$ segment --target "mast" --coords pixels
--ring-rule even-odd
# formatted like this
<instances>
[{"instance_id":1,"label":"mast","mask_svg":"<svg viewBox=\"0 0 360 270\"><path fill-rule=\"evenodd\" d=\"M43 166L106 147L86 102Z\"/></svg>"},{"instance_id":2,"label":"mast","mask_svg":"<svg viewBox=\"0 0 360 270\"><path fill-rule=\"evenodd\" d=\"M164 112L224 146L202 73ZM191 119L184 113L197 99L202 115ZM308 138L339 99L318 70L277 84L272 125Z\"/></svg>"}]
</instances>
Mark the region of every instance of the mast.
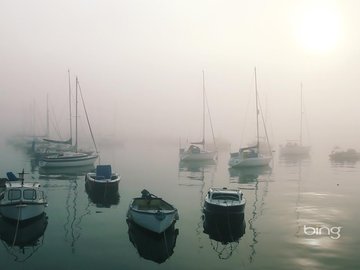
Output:
<instances>
[{"instance_id":1,"label":"mast","mask_svg":"<svg viewBox=\"0 0 360 270\"><path fill-rule=\"evenodd\" d=\"M202 138L203 136L202 141L203 148L205 151L205 83L204 70L202 71L203 75L203 123Z\"/></svg>"},{"instance_id":2,"label":"mast","mask_svg":"<svg viewBox=\"0 0 360 270\"><path fill-rule=\"evenodd\" d=\"M257 147L259 147L259 123L258 116L259 112L258 105L258 97L257 84L257 80L256 67L254 68L255 80L255 89L256 105L256 124L257 134L256 132L257 136Z\"/></svg>"},{"instance_id":3,"label":"mast","mask_svg":"<svg viewBox=\"0 0 360 270\"><path fill-rule=\"evenodd\" d=\"M303 86L301 81L300 102L300 130L299 143L301 147L302 145L302 122L303 114L302 93L302 88Z\"/></svg>"},{"instance_id":4,"label":"mast","mask_svg":"<svg viewBox=\"0 0 360 270\"><path fill-rule=\"evenodd\" d=\"M76 102L75 112L76 116L75 114L75 152L79 151L78 150L78 79L76 76L76 93L75 104Z\"/></svg>"},{"instance_id":5,"label":"mast","mask_svg":"<svg viewBox=\"0 0 360 270\"><path fill-rule=\"evenodd\" d=\"M46 122L46 137L49 137L49 105L48 98L48 94L47 92L46 99L47 103L47 107Z\"/></svg>"},{"instance_id":6,"label":"mast","mask_svg":"<svg viewBox=\"0 0 360 270\"><path fill-rule=\"evenodd\" d=\"M70 135L70 139L72 143L72 114L71 97L71 88L70 75L70 71L68 70L69 92L69 114L70 122L69 120L70 126L70 130L69 128Z\"/></svg>"}]
</instances>

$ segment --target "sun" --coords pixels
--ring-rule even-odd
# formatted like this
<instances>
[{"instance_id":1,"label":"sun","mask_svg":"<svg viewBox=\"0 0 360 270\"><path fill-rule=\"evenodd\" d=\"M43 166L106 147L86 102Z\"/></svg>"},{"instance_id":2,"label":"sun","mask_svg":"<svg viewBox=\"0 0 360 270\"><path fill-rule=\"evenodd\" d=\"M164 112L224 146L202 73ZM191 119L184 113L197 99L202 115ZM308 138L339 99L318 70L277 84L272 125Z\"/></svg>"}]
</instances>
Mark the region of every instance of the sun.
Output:
<instances>
[{"instance_id":1,"label":"sun","mask_svg":"<svg viewBox=\"0 0 360 270\"><path fill-rule=\"evenodd\" d=\"M304 12L299 21L297 28L297 37L298 41L306 50L317 53L326 53L335 49L338 43L340 36L340 18L337 11L333 9L322 7L319 7L310 9Z\"/></svg>"}]
</instances>

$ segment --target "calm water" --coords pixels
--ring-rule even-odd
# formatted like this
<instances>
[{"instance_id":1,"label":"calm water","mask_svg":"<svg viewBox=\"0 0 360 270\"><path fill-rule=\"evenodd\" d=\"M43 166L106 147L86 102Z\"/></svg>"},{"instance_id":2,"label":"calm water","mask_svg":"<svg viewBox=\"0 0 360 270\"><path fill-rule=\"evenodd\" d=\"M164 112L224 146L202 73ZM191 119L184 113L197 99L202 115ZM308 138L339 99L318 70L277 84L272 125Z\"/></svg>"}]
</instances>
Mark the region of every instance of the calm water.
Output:
<instances>
[{"instance_id":1,"label":"calm water","mask_svg":"<svg viewBox=\"0 0 360 270\"><path fill-rule=\"evenodd\" d=\"M272 169L256 170L229 170L227 166L228 152L221 152L217 164L179 164L177 146L163 145L126 145L122 147L102 147L100 162L112 164L114 170L122 175L118 193L105 200L102 194L88 194L85 188L84 176L71 171L41 172L23 151L1 142L0 147L0 176L4 177L7 171L19 172L22 168L31 173L25 177L29 180L38 180L46 190L49 204L44 217L26 227L20 228L22 243L12 244L15 227L1 221L0 269L79 269L274 269L360 269L359 246L360 164L330 164L326 153L318 153L314 150L310 159L300 160L283 160L275 156ZM175 205L179 211L180 219L162 237L156 237L126 222L126 212L131 198L139 195L144 188ZM208 189L213 186L220 187L241 188L247 200L243 225L226 226L226 222L208 224L201 211L204 197ZM330 229L315 233L315 229L321 227ZM307 234L303 231L305 225L308 229Z\"/></svg>"}]
</instances>

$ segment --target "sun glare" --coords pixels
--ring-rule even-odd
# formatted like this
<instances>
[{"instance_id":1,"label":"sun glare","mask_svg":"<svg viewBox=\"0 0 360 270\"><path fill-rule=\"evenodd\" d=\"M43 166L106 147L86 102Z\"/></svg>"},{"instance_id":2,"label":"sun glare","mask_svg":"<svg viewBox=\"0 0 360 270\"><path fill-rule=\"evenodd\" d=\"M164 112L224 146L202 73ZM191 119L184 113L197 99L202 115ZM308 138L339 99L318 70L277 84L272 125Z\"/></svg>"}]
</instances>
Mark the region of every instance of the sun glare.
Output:
<instances>
[{"instance_id":1,"label":"sun glare","mask_svg":"<svg viewBox=\"0 0 360 270\"><path fill-rule=\"evenodd\" d=\"M330 51L334 49L338 42L340 34L340 21L339 16L335 10L323 8L314 8L305 12L300 20L297 31L297 36L302 46L306 49L313 52L320 53L325 53Z\"/></svg>"}]
</instances>

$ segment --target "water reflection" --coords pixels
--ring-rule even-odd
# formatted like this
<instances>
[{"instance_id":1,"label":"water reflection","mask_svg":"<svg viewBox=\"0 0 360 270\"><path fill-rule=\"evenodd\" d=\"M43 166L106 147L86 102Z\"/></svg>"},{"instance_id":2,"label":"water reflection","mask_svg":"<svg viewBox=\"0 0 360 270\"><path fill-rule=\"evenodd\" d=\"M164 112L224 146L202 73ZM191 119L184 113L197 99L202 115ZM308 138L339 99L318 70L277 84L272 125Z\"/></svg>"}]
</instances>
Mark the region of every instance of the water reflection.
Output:
<instances>
[{"instance_id":1,"label":"water reflection","mask_svg":"<svg viewBox=\"0 0 360 270\"><path fill-rule=\"evenodd\" d=\"M259 167L254 167L234 168L229 168L230 180L231 183L250 183L256 181L260 175L270 175L273 169L269 166L257 166Z\"/></svg>"},{"instance_id":2,"label":"water reflection","mask_svg":"<svg viewBox=\"0 0 360 270\"><path fill-rule=\"evenodd\" d=\"M246 195L247 203L246 208L246 212L250 213L250 217L248 221L249 229L250 234L251 232L251 243L249 244L250 250L249 259L249 263L253 263L256 253L258 242L258 238L259 232L256 223L257 219L262 216L265 205L265 198L268 192L269 178L272 172L272 168L269 166L260 166L262 167L257 167L237 168L239 169L231 168L229 169L230 179L230 183L237 183L242 190L250 190Z\"/></svg>"},{"instance_id":3,"label":"water reflection","mask_svg":"<svg viewBox=\"0 0 360 270\"><path fill-rule=\"evenodd\" d=\"M198 239L200 248L202 247L201 240L203 228L203 220L201 215L202 213L203 201L205 197L205 190L208 190L209 186L213 186L214 176L216 171L216 167L217 163L213 160L209 161L197 161L187 162L181 161L179 164L179 186L183 186L184 188L189 187L190 190L196 187L199 189L198 192L199 201L198 208L199 214L199 219L196 223L195 232L196 236Z\"/></svg>"},{"instance_id":4,"label":"water reflection","mask_svg":"<svg viewBox=\"0 0 360 270\"><path fill-rule=\"evenodd\" d=\"M244 215L216 215L209 213L205 213L203 216L203 225L204 233L209 235L211 245L218 255L219 259L227 259L231 257L235 249L238 247L240 238L245 234L245 229L246 225Z\"/></svg>"},{"instance_id":5,"label":"water reflection","mask_svg":"<svg viewBox=\"0 0 360 270\"><path fill-rule=\"evenodd\" d=\"M310 160L310 155L280 155L279 159L279 163L280 165L291 166L295 166L299 164L300 163L309 162Z\"/></svg>"},{"instance_id":6,"label":"water reflection","mask_svg":"<svg viewBox=\"0 0 360 270\"><path fill-rule=\"evenodd\" d=\"M24 262L29 258L43 245L44 241L44 233L46 229L48 222L48 218L45 213L33 220L27 221L29 222L19 224L0 218L0 237L8 253L14 257L14 261L20 262Z\"/></svg>"},{"instance_id":7,"label":"water reflection","mask_svg":"<svg viewBox=\"0 0 360 270\"><path fill-rule=\"evenodd\" d=\"M209 160L205 161L180 161L179 164L179 171L198 172L207 167L212 167L216 165L217 164L215 160Z\"/></svg>"},{"instance_id":8,"label":"water reflection","mask_svg":"<svg viewBox=\"0 0 360 270\"><path fill-rule=\"evenodd\" d=\"M153 261L160 264L164 262L174 253L174 249L176 244L176 240L179 233L179 229L175 229L175 222L165 231L163 233L159 234L149 231L137 225L128 219L127 221L128 227L128 233L130 242L132 243L137 250L139 255L144 259Z\"/></svg>"},{"instance_id":9,"label":"water reflection","mask_svg":"<svg viewBox=\"0 0 360 270\"><path fill-rule=\"evenodd\" d=\"M182 181L178 184L180 185L200 185L202 186L204 181L205 175L205 173L212 172L214 172L216 168L216 162L212 160L209 161L190 161L186 162L184 161L180 161L179 166L179 180Z\"/></svg>"},{"instance_id":10,"label":"water reflection","mask_svg":"<svg viewBox=\"0 0 360 270\"><path fill-rule=\"evenodd\" d=\"M116 189L108 188L101 188L103 187L97 188L91 188L91 187L86 181L85 186L85 190L87 194L90 201L96 205L96 207L103 208L109 208L113 205L118 205L120 201L120 195L117 188Z\"/></svg>"},{"instance_id":11,"label":"water reflection","mask_svg":"<svg viewBox=\"0 0 360 270\"><path fill-rule=\"evenodd\" d=\"M75 178L78 176L84 176L89 172L93 172L95 169L95 167L91 165L89 166L68 167L48 168L44 168L40 167L39 170L39 177L40 179L49 180L53 179L62 180L70 180Z\"/></svg>"},{"instance_id":12,"label":"water reflection","mask_svg":"<svg viewBox=\"0 0 360 270\"><path fill-rule=\"evenodd\" d=\"M66 242L70 243L70 248L71 246L72 253L75 253L76 247L76 243L80 238L82 229L81 225L82 219L86 216L90 214L90 203L87 204L82 215L78 208L78 203L79 205L78 198L79 192L78 188L79 186L77 182L77 177L73 175L73 179L69 180L68 192L66 198L65 204L66 216L65 222L63 226L65 234L64 238Z\"/></svg>"}]
</instances>

